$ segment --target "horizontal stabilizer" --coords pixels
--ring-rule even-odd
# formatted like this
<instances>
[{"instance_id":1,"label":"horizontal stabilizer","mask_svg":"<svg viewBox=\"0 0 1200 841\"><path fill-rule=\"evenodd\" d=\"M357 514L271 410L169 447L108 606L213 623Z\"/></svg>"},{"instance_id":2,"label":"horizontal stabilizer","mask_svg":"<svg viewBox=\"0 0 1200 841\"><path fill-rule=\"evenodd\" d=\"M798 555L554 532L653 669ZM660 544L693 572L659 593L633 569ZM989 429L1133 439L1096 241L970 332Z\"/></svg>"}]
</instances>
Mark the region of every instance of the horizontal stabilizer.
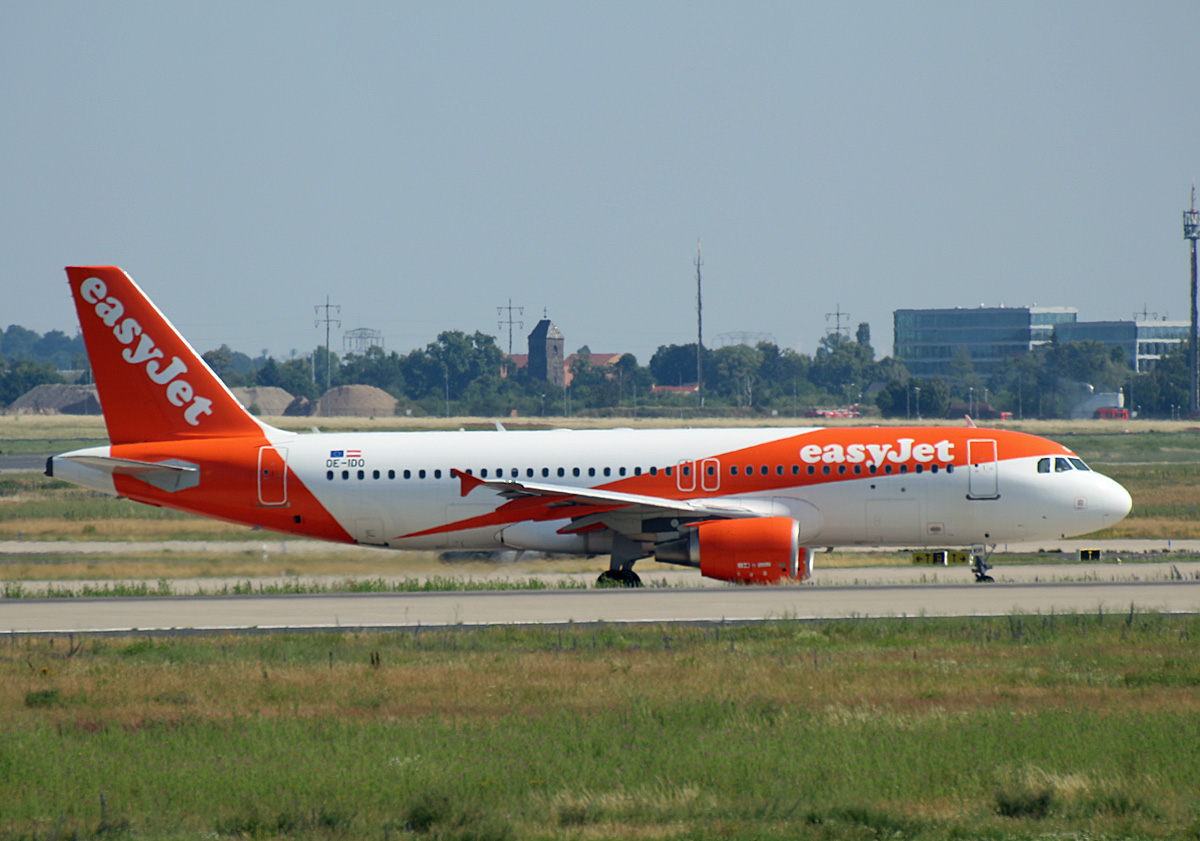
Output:
<instances>
[{"instance_id":1,"label":"horizontal stabilizer","mask_svg":"<svg viewBox=\"0 0 1200 841\"><path fill-rule=\"evenodd\" d=\"M60 456L60 460L67 461L113 475L127 475L168 492L178 491L198 485L200 478L199 466L182 461L150 462L131 459L94 455Z\"/></svg>"}]
</instances>

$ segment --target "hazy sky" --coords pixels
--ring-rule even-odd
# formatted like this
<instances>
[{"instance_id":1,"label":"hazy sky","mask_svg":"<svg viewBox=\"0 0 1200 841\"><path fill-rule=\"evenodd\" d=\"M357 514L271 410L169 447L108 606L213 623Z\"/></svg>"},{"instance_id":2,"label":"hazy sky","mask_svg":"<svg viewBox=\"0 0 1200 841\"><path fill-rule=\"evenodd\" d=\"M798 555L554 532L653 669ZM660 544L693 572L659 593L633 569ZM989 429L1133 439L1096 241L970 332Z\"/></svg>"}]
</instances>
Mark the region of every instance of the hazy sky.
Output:
<instances>
[{"instance_id":1,"label":"hazy sky","mask_svg":"<svg viewBox=\"0 0 1200 841\"><path fill-rule=\"evenodd\" d=\"M0 2L0 240L7 263L0 323L76 332L63 265L104 263L123 266L201 351L221 345L283 357L324 341L312 308L327 298L341 306L342 328L378 328L390 349L406 352L450 328L499 334L497 305L525 306L517 351L544 308L566 336L567 348L634 352L644 364L658 344L695 340L695 250L703 238L705 343L716 347L723 332L770 333L779 344L812 352L836 307L869 324L880 356L891 353L892 310L906 306L1076 305L1083 320L1127 318L1137 309L1188 318L1188 255L1179 217L1200 170L1200 2L770 2L80 3Z\"/></svg>"}]
</instances>

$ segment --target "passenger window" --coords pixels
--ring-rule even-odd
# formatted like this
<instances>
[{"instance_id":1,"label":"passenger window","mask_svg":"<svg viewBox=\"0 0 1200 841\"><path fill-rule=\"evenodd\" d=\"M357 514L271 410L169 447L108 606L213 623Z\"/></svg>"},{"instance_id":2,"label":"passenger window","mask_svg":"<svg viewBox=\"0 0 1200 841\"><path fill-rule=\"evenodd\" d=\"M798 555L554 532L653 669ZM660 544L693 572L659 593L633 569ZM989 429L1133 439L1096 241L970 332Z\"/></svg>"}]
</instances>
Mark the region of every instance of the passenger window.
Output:
<instances>
[{"instance_id":1,"label":"passenger window","mask_svg":"<svg viewBox=\"0 0 1200 841\"><path fill-rule=\"evenodd\" d=\"M626 475L626 467L623 466L619 468L619 475L623 477Z\"/></svg>"},{"instance_id":2,"label":"passenger window","mask_svg":"<svg viewBox=\"0 0 1200 841\"><path fill-rule=\"evenodd\" d=\"M441 470L437 468L434 472L434 478L436 479L440 479L441 477Z\"/></svg>"},{"instance_id":3,"label":"passenger window","mask_svg":"<svg viewBox=\"0 0 1200 841\"><path fill-rule=\"evenodd\" d=\"M779 477L784 475L784 469L783 465L776 465L776 473Z\"/></svg>"},{"instance_id":4,"label":"passenger window","mask_svg":"<svg viewBox=\"0 0 1200 841\"><path fill-rule=\"evenodd\" d=\"M357 478L360 480L364 479L365 475L364 471L362 470L358 470L357 473Z\"/></svg>"},{"instance_id":5,"label":"passenger window","mask_svg":"<svg viewBox=\"0 0 1200 841\"><path fill-rule=\"evenodd\" d=\"M808 465L807 470L808 475L814 475L815 473L815 466L813 465Z\"/></svg>"},{"instance_id":6,"label":"passenger window","mask_svg":"<svg viewBox=\"0 0 1200 841\"><path fill-rule=\"evenodd\" d=\"M407 480L411 478L411 471L407 469L406 468L403 472L403 478Z\"/></svg>"},{"instance_id":7,"label":"passenger window","mask_svg":"<svg viewBox=\"0 0 1200 841\"><path fill-rule=\"evenodd\" d=\"M425 479L426 477L426 470L422 469L418 471L418 478L421 479Z\"/></svg>"},{"instance_id":8,"label":"passenger window","mask_svg":"<svg viewBox=\"0 0 1200 841\"><path fill-rule=\"evenodd\" d=\"M671 466L667 466L664 471L666 476L671 476L673 473L673 467Z\"/></svg>"},{"instance_id":9,"label":"passenger window","mask_svg":"<svg viewBox=\"0 0 1200 841\"><path fill-rule=\"evenodd\" d=\"M481 478L486 479L488 478L488 470L487 468L483 468L482 470L481 468Z\"/></svg>"},{"instance_id":10,"label":"passenger window","mask_svg":"<svg viewBox=\"0 0 1200 841\"><path fill-rule=\"evenodd\" d=\"M577 467L572 469L572 474L575 478L580 476L580 469Z\"/></svg>"},{"instance_id":11,"label":"passenger window","mask_svg":"<svg viewBox=\"0 0 1200 841\"><path fill-rule=\"evenodd\" d=\"M766 476L769 474L769 467L766 465L762 465L760 469L761 475Z\"/></svg>"},{"instance_id":12,"label":"passenger window","mask_svg":"<svg viewBox=\"0 0 1200 841\"><path fill-rule=\"evenodd\" d=\"M388 478L389 480L393 480L396 478L396 474L394 469L389 469L388 474Z\"/></svg>"},{"instance_id":13,"label":"passenger window","mask_svg":"<svg viewBox=\"0 0 1200 841\"><path fill-rule=\"evenodd\" d=\"M519 477L519 468L513 467L510 471L510 476L515 479Z\"/></svg>"},{"instance_id":14,"label":"passenger window","mask_svg":"<svg viewBox=\"0 0 1200 841\"><path fill-rule=\"evenodd\" d=\"M797 476L800 474L800 470L799 465L793 464L791 467L791 472L793 476Z\"/></svg>"},{"instance_id":15,"label":"passenger window","mask_svg":"<svg viewBox=\"0 0 1200 841\"><path fill-rule=\"evenodd\" d=\"M839 475L844 475L846 471L846 468L844 464L838 466L838 471Z\"/></svg>"},{"instance_id":16,"label":"passenger window","mask_svg":"<svg viewBox=\"0 0 1200 841\"><path fill-rule=\"evenodd\" d=\"M527 468L526 470L526 474L527 478L533 478L534 476L534 469L532 468Z\"/></svg>"},{"instance_id":17,"label":"passenger window","mask_svg":"<svg viewBox=\"0 0 1200 841\"><path fill-rule=\"evenodd\" d=\"M557 473L558 477L564 477L565 475L565 470L562 466L557 469Z\"/></svg>"},{"instance_id":18,"label":"passenger window","mask_svg":"<svg viewBox=\"0 0 1200 841\"><path fill-rule=\"evenodd\" d=\"M730 476L738 476L738 467L735 465L730 465Z\"/></svg>"},{"instance_id":19,"label":"passenger window","mask_svg":"<svg viewBox=\"0 0 1200 841\"><path fill-rule=\"evenodd\" d=\"M1050 458L1041 458L1037 464L1037 469L1038 473L1050 473Z\"/></svg>"},{"instance_id":20,"label":"passenger window","mask_svg":"<svg viewBox=\"0 0 1200 841\"><path fill-rule=\"evenodd\" d=\"M590 477L594 477L595 475L595 469L594 467L590 467L589 469L588 467L588 476Z\"/></svg>"},{"instance_id":21,"label":"passenger window","mask_svg":"<svg viewBox=\"0 0 1200 841\"><path fill-rule=\"evenodd\" d=\"M342 479L344 480L348 480L349 478L349 471L347 470L343 470L342 473Z\"/></svg>"},{"instance_id":22,"label":"passenger window","mask_svg":"<svg viewBox=\"0 0 1200 841\"><path fill-rule=\"evenodd\" d=\"M330 471L327 471L327 479L331 481L334 477L334 473L332 470L328 470Z\"/></svg>"},{"instance_id":23,"label":"passenger window","mask_svg":"<svg viewBox=\"0 0 1200 841\"><path fill-rule=\"evenodd\" d=\"M715 467L712 465L708 465L706 468L706 475L710 476L710 477L715 475Z\"/></svg>"},{"instance_id":24,"label":"passenger window","mask_svg":"<svg viewBox=\"0 0 1200 841\"><path fill-rule=\"evenodd\" d=\"M652 466L649 470L650 475L653 476L657 476L657 472L658 470L656 466Z\"/></svg>"},{"instance_id":25,"label":"passenger window","mask_svg":"<svg viewBox=\"0 0 1200 841\"><path fill-rule=\"evenodd\" d=\"M1066 458L1059 457L1055 459L1055 472L1065 472L1073 469L1070 463Z\"/></svg>"},{"instance_id":26,"label":"passenger window","mask_svg":"<svg viewBox=\"0 0 1200 841\"><path fill-rule=\"evenodd\" d=\"M831 472L831 467L828 465L824 465L822 469L823 474L828 476Z\"/></svg>"},{"instance_id":27,"label":"passenger window","mask_svg":"<svg viewBox=\"0 0 1200 841\"><path fill-rule=\"evenodd\" d=\"M856 464L854 468L855 475L863 473L862 472L862 468L861 464ZM936 470L936 466L934 469Z\"/></svg>"},{"instance_id":28,"label":"passenger window","mask_svg":"<svg viewBox=\"0 0 1200 841\"><path fill-rule=\"evenodd\" d=\"M610 467L607 467L603 468L603 474L606 478L611 476L611 469Z\"/></svg>"},{"instance_id":29,"label":"passenger window","mask_svg":"<svg viewBox=\"0 0 1200 841\"><path fill-rule=\"evenodd\" d=\"M634 475L639 477L642 473L642 468L639 466L635 466L634 471Z\"/></svg>"},{"instance_id":30,"label":"passenger window","mask_svg":"<svg viewBox=\"0 0 1200 841\"><path fill-rule=\"evenodd\" d=\"M374 470L373 473L373 478L377 480L378 479L379 479L381 474L379 470Z\"/></svg>"},{"instance_id":31,"label":"passenger window","mask_svg":"<svg viewBox=\"0 0 1200 841\"><path fill-rule=\"evenodd\" d=\"M549 468L543 467L541 472L542 476L542 477L547 478L549 477Z\"/></svg>"}]
</instances>

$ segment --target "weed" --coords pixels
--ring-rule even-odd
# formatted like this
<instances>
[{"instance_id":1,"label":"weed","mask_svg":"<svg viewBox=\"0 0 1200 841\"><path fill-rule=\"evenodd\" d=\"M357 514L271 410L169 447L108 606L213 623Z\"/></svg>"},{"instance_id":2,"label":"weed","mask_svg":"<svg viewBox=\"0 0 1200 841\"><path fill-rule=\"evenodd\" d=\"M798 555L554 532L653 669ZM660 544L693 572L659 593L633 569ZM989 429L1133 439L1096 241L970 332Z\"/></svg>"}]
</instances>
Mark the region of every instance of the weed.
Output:
<instances>
[{"instance_id":1,"label":"weed","mask_svg":"<svg viewBox=\"0 0 1200 841\"><path fill-rule=\"evenodd\" d=\"M49 688L40 690L31 690L25 693L24 704L27 708L49 708L61 706L66 702L59 688Z\"/></svg>"}]
</instances>

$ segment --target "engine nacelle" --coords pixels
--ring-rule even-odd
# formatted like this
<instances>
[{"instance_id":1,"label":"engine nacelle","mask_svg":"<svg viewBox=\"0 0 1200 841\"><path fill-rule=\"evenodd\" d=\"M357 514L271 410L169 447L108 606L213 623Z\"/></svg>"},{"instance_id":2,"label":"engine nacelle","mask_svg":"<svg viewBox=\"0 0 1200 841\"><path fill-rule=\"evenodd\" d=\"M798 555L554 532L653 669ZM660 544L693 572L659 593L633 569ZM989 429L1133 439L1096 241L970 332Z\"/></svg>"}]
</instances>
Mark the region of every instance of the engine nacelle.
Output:
<instances>
[{"instance_id":1,"label":"engine nacelle","mask_svg":"<svg viewBox=\"0 0 1200 841\"><path fill-rule=\"evenodd\" d=\"M767 517L708 521L697 524L686 537L655 547L655 560L699 567L702 575L720 580L744 583L776 583L808 578L810 570L808 550L799 545L799 523L791 517Z\"/></svg>"}]
</instances>

